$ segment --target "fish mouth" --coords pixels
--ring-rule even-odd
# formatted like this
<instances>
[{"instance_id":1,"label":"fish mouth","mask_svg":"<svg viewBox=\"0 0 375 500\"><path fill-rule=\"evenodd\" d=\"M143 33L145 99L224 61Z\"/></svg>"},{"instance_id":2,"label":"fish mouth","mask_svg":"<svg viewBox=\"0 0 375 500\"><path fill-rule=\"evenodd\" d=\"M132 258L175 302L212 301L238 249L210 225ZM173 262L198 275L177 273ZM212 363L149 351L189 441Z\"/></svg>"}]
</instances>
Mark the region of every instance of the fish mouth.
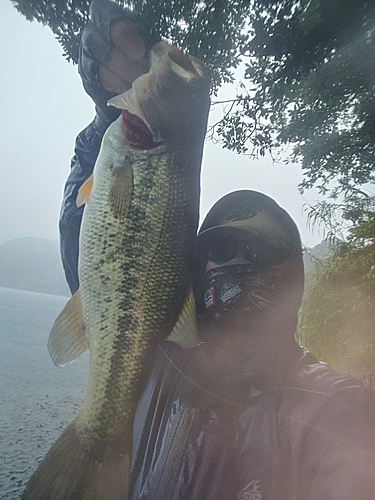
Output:
<instances>
[{"instance_id":1,"label":"fish mouth","mask_svg":"<svg viewBox=\"0 0 375 500\"><path fill-rule=\"evenodd\" d=\"M155 141L151 132L144 120L136 114L132 113L125 108L122 112L122 130L125 144L133 149L142 150L146 150L153 149L162 145L162 141Z\"/></svg>"},{"instance_id":2,"label":"fish mouth","mask_svg":"<svg viewBox=\"0 0 375 500\"><path fill-rule=\"evenodd\" d=\"M138 102L134 84L146 86L148 82L148 73L146 73L137 78L130 89L122 94L117 95L109 100L107 105L113 106L121 110L122 118L122 130L125 144L130 147L139 150L152 149L162 144L158 141L155 141L149 124Z\"/></svg>"},{"instance_id":3,"label":"fish mouth","mask_svg":"<svg viewBox=\"0 0 375 500\"><path fill-rule=\"evenodd\" d=\"M150 68L148 72L141 75L135 80L129 90L110 99L107 104L122 110L123 129L126 144L136 149L151 149L159 146L169 138L176 135L175 119L178 115L180 123L190 112L190 106L185 104L191 101L191 94L195 95L200 88L209 85L208 71L199 60L174 46L162 41L154 45L150 52Z\"/></svg>"}]
</instances>

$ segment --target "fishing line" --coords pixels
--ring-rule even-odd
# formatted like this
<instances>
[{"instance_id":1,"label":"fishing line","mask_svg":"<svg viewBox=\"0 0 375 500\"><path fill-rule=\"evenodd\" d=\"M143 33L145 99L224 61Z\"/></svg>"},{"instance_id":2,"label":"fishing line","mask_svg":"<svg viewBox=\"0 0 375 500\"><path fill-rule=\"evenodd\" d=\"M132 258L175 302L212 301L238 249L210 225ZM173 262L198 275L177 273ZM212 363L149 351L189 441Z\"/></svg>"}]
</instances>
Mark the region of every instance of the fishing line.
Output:
<instances>
[{"instance_id":1,"label":"fishing line","mask_svg":"<svg viewBox=\"0 0 375 500\"><path fill-rule=\"evenodd\" d=\"M236 405L241 407L248 408L248 405L241 404L241 403L226 399L214 393L213 393L196 382L190 377L183 372L174 362L168 355L159 343L158 346L165 357L170 364L187 380L196 387L209 395L214 397L224 402ZM329 394L325 392L319 391L315 391L310 389L306 389L301 387L275 386L276 387L265 388L263 392L269 392L282 389L285 390L292 390L309 393L321 395L329 396Z\"/></svg>"},{"instance_id":2,"label":"fishing line","mask_svg":"<svg viewBox=\"0 0 375 500\"><path fill-rule=\"evenodd\" d=\"M207 394L223 402L231 404L238 406L242 408L248 408L248 405L241 404L241 403L229 400L222 397L206 389L200 385L182 371L173 361L167 354L164 350L160 344L158 344L158 346L162 353L170 364L179 372L179 374L197 388L201 390Z\"/></svg>"}]
</instances>

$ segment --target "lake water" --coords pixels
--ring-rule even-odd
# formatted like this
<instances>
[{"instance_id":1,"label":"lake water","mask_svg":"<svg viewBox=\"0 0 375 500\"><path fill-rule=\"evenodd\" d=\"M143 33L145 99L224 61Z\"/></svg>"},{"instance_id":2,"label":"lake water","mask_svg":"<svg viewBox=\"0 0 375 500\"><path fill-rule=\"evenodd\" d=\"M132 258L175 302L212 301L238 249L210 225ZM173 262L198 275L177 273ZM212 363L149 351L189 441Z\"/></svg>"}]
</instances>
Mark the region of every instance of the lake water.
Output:
<instances>
[{"instance_id":1,"label":"lake water","mask_svg":"<svg viewBox=\"0 0 375 500\"><path fill-rule=\"evenodd\" d=\"M9 289L0 287L0 499L5 500L17 500L32 472L53 443L75 416L82 401L86 385L88 368L88 357L87 353L71 365L61 368L56 368L48 354L46 345L50 328L67 301L66 297L56 296L33 292Z\"/></svg>"}]
</instances>

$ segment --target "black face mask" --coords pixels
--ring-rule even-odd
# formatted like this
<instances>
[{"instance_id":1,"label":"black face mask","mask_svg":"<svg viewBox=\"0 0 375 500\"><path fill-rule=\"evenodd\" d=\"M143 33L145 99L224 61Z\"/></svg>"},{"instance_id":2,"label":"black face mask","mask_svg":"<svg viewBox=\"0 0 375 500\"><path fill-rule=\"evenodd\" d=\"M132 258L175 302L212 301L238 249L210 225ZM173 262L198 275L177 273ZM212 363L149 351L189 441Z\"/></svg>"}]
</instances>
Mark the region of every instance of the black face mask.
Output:
<instances>
[{"instance_id":1,"label":"black face mask","mask_svg":"<svg viewBox=\"0 0 375 500\"><path fill-rule=\"evenodd\" d=\"M253 264L243 259L234 258L224 264L205 273L205 287L204 300L206 313L217 319L227 310L238 311L246 311L252 316L261 314L263 310L269 312L274 308L275 301L275 297L281 286L281 273L279 269L258 264Z\"/></svg>"}]
</instances>

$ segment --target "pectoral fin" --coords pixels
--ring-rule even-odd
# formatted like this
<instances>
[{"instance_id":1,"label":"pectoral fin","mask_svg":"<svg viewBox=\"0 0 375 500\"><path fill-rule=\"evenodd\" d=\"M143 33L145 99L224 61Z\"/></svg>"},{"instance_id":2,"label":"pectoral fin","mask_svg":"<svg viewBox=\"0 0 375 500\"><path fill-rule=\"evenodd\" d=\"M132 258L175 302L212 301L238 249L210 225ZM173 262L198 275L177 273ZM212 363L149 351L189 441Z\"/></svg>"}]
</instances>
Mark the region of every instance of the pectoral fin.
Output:
<instances>
[{"instance_id":1,"label":"pectoral fin","mask_svg":"<svg viewBox=\"0 0 375 500\"><path fill-rule=\"evenodd\" d=\"M121 166L114 166L109 195L109 205L115 217L122 220L126 218L129 207L131 203L133 190L133 172L130 164L126 164Z\"/></svg>"},{"instance_id":2,"label":"pectoral fin","mask_svg":"<svg viewBox=\"0 0 375 500\"><path fill-rule=\"evenodd\" d=\"M88 349L89 345L83 321L80 291L78 290L70 299L60 314L55 321L50 332L48 343L48 350L52 359L57 366L65 366L73 361Z\"/></svg>"},{"instance_id":3,"label":"pectoral fin","mask_svg":"<svg viewBox=\"0 0 375 500\"><path fill-rule=\"evenodd\" d=\"M200 340L197 333L197 329L196 312L194 295L192 289L188 295L179 317L174 328L168 337L167 340L175 343L184 348L188 348L193 347L199 344Z\"/></svg>"},{"instance_id":4,"label":"pectoral fin","mask_svg":"<svg viewBox=\"0 0 375 500\"><path fill-rule=\"evenodd\" d=\"M89 200L90 195L93 183L93 174L91 174L81 186L78 191L78 193L76 201L77 207L79 207L87 203Z\"/></svg>"}]
</instances>

